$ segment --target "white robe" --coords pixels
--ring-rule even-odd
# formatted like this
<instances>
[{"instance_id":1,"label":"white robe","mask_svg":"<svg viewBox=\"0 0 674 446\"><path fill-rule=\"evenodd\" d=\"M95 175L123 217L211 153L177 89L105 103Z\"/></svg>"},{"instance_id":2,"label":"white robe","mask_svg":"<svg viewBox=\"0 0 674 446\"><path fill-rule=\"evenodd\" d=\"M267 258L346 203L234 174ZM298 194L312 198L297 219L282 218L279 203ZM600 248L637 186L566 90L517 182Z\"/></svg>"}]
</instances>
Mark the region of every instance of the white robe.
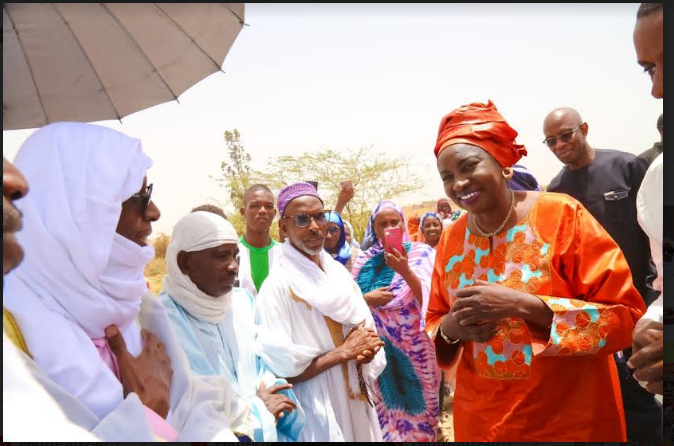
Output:
<instances>
[{"instance_id":1,"label":"white robe","mask_svg":"<svg viewBox=\"0 0 674 446\"><path fill-rule=\"evenodd\" d=\"M99 441L97 437L81 426L96 424L96 417L78 400L52 383L52 387L44 389L43 385L50 382L37 368L34 362L15 347L3 333L3 440L10 442L45 441L75 441L80 442ZM139 435L137 441L152 441L151 437ZM56 402L56 396L52 397L52 390L62 397L62 401ZM136 416L144 416L142 406L140 405ZM80 418L77 425L70 415ZM43 382L37 382L40 377ZM72 414L66 415L66 410Z\"/></svg>"},{"instance_id":2,"label":"white robe","mask_svg":"<svg viewBox=\"0 0 674 446\"><path fill-rule=\"evenodd\" d=\"M666 274L663 268L663 157L661 153L653 162L646 173L637 195L637 218L640 225L649 238L652 258L655 264L657 272L657 277L653 283L654 289L661 293L657 300L650 305L644 317L663 323L663 280Z\"/></svg>"},{"instance_id":3,"label":"white robe","mask_svg":"<svg viewBox=\"0 0 674 446\"><path fill-rule=\"evenodd\" d=\"M313 264L313 268L305 263L305 275L289 265L288 250L295 250L286 242L281 260L266 280L256 301L256 307L260 324L258 354L277 376L288 378L300 375L311 363L313 359L336 348L348 326L344 326L331 320L308 302L320 296L303 295L296 284L298 280L308 280L327 296L348 296L351 305L357 307L365 322L365 326L374 328L374 322L357 285L344 267L325 253L321 253L321 261L326 274ZM294 390L306 415L306 424L299 441L326 442L334 441L361 442L383 441L376 410L360 397L355 397L349 382L354 371L344 364L334 367L306 381L294 385ZM382 348L370 365L362 367L368 388L373 388L375 379L385 368L385 356Z\"/></svg>"},{"instance_id":4,"label":"white robe","mask_svg":"<svg viewBox=\"0 0 674 446\"><path fill-rule=\"evenodd\" d=\"M173 375L170 398L171 404L171 412L168 420L180 433L178 441L238 441L234 434L253 436L253 429L249 422L249 408L238 397L226 380L220 377L198 376L192 372L187 358L173 330L171 322L165 309L157 297L148 292L143 297L139 319L141 327L155 334L164 345L171 360Z\"/></svg>"},{"instance_id":5,"label":"white robe","mask_svg":"<svg viewBox=\"0 0 674 446\"><path fill-rule=\"evenodd\" d=\"M253 299L248 292L236 287L233 292L231 306L223 320L217 324L200 321L184 309L167 293L160 294L159 299L167 310L177 336L188 358L193 372L198 375L225 377L235 391L250 408L250 421L254 428L254 441L259 442L293 441L297 439L304 424L304 414L300 407L277 422L257 394L261 382L268 388L286 382L275 377L254 353L255 339L257 335ZM281 392L294 399L291 391Z\"/></svg>"},{"instance_id":6,"label":"white robe","mask_svg":"<svg viewBox=\"0 0 674 446\"><path fill-rule=\"evenodd\" d=\"M15 204L24 214L24 228L16 236L26 252L25 260L4 280L3 305L14 317L22 333L31 356L47 377L86 406L99 419L105 419L126 402L123 386L102 358L93 340L104 340L105 328L113 324L119 327L130 353L137 356L142 350L141 326L153 332L166 346L174 373L171 385L169 423L180 432L179 440L214 441L214 437L235 440L230 427L237 429L241 410L236 404L233 391L223 379L196 378L175 339L165 309L151 296L142 296L148 289L142 272L153 256L151 246L140 246L116 232L122 213L123 203L140 190L152 161L143 153L140 141L108 128L83 123L54 123L37 130L24 143L15 160L16 167L24 173L32 192ZM121 438L136 427L131 425L117 433ZM145 417L138 417L136 422L146 424Z\"/></svg>"},{"instance_id":7,"label":"white robe","mask_svg":"<svg viewBox=\"0 0 674 446\"><path fill-rule=\"evenodd\" d=\"M78 431L64 426L55 430L49 427L58 424L49 420L62 420L50 405L48 397L39 390L28 392L22 389L35 389L37 385L29 379L31 375L44 387L72 423L91 433L101 440L112 441L152 441L153 435L149 428L143 405L137 395L130 394L104 416L98 416L82 402L81 398L73 395L38 368L35 363L19 353L24 359L22 364L6 345L16 349L11 342L3 342L3 431L8 433L2 437L23 441L46 439L63 441L73 439L70 435ZM199 377L192 373L187 359L173 332L166 310L150 292L143 297L139 318L140 326L154 333L165 346L171 361L174 376L171 385L171 403L168 421L180 434L177 441L238 441L232 431L245 435L252 435L252 427L248 421L248 410L224 379L216 377ZM44 338L45 343L58 350L58 345L51 342L54 338ZM35 401L35 404L17 405L17 401ZM29 429L29 425L45 427L41 430ZM29 375L26 379L20 377L24 375L27 366ZM17 394L17 389L21 389L22 397Z\"/></svg>"},{"instance_id":8,"label":"white robe","mask_svg":"<svg viewBox=\"0 0 674 446\"><path fill-rule=\"evenodd\" d=\"M665 277L671 276L671 265L668 272L663 267L663 167L663 157L661 153L651 165L645 175L637 195L637 218L640 225L649 238L652 258L657 270L657 276L653 283L653 288L660 293L659 297L650 305L643 317L658 322L664 322L664 289L663 285ZM662 404L662 395L655 395L656 399ZM647 382L640 382L641 387L647 388Z\"/></svg>"}]
</instances>

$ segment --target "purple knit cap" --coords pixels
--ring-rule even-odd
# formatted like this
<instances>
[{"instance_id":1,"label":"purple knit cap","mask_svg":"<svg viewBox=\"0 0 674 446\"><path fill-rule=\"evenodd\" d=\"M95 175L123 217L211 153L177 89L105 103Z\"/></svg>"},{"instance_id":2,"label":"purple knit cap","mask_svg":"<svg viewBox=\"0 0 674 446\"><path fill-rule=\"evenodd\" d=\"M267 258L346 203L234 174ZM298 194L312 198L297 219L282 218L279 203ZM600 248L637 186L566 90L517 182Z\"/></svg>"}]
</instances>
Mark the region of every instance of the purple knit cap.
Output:
<instances>
[{"instance_id":1,"label":"purple knit cap","mask_svg":"<svg viewBox=\"0 0 674 446\"><path fill-rule=\"evenodd\" d=\"M311 184L303 182L298 183L292 184L284 188L279 193L277 203L281 218L284 216L285 209L290 202L296 198L303 196L313 196L324 202L315 188Z\"/></svg>"}]
</instances>

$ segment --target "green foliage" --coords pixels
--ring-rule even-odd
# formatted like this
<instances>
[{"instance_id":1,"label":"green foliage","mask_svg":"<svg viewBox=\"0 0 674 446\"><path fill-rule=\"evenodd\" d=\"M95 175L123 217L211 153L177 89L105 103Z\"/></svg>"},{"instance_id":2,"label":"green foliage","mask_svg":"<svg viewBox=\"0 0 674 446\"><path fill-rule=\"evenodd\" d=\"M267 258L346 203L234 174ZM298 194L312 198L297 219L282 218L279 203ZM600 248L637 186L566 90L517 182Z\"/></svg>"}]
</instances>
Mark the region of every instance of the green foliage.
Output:
<instances>
[{"instance_id":1,"label":"green foliage","mask_svg":"<svg viewBox=\"0 0 674 446\"><path fill-rule=\"evenodd\" d=\"M229 160L221 163L222 176L216 180L228 190L230 199L237 210L242 206L244 193L247 188L252 184L251 157L246 151L241 142L239 130L235 129L232 131L225 131L224 136L227 147L227 151Z\"/></svg>"},{"instance_id":2,"label":"green foliage","mask_svg":"<svg viewBox=\"0 0 674 446\"><path fill-rule=\"evenodd\" d=\"M409 158L392 158L369 147L354 150L340 151L329 149L305 153L300 156L281 156L273 158L267 162L263 171L256 171L251 168L252 157L243 148L238 130L224 132L228 150L228 160L221 164L222 176L215 179L229 191L230 200L237 211L228 217L240 235L245 232L245 222L237 210L242 206L244 192L250 185L258 183L265 184L276 193L285 186L300 181L318 181L319 190L325 201L326 208L335 208L342 181L351 180L355 189L355 195L344 211L342 216L353 224L355 236L358 240L362 239L372 207L382 200L397 200L406 194L420 190L423 186L421 179L416 175L410 173L408 168ZM276 221L272 227L272 236L278 240L278 226Z\"/></svg>"},{"instance_id":3,"label":"green foliage","mask_svg":"<svg viewBox=\"0 0 674 446\"><path fill-rule=\"evenodd\" d=\"M407 167L409 160L405 158L391 158L384 154L375 152L371 146L354 151L323 150L316 152L307 152L298 157L283 156L272 159L267 165L264 171L257 174L263 183L276 190L298 181L317 181L327 208L332 208L336 204L342 181L352 180L355 190L355 195L345 210L343 217L352 223L356 238L361 241L372 207L384 199L395 200L408 193L417 191L423 187L421 180L415 175L410 173Z\"/></svg>"}]
</instances>

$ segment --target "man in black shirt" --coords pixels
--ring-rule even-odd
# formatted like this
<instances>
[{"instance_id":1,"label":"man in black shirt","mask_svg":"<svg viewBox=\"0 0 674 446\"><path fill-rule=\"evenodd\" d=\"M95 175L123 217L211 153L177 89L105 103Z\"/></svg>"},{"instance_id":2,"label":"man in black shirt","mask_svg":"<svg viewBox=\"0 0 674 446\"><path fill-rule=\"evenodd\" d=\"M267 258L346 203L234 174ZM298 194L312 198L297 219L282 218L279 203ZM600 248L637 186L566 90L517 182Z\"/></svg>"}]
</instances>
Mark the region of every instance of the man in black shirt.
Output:
<instances>
[{"instance_id":1,"label":"man in black shirt","mask_svg":"<svg viewBox=\"0 0 674 446\"><path fill-rule=\"evenodd\" d=\"M581 118L577 111L569 108L560 108L550 113L544 123L545 142L561 162L566 165L562 170L549 184L548 191L568 194L580 201L610 234L621 248L632 271L635 287L639 290L648 306L654 297L647 285L647 277L654 274L654 269L650 268L650 250L648 238L639 225L636 216L636 196L648 166L644 160L634 155L618 151L596 149L592 148L586 139L589 127Z\"/></svg>"},{"instance_id":2,"label":"man in black shirt","mask_svg":"<svg viewBox=\"0 0 674 446\"><path fill-rule=\"evenodd\" d=\"M544 121L545 143L565 166L562 170L549 184L548 191L568 194L582 203L610 234L622 250L631 269L634 284L641 294L647 307L655 298L657 293L649 286L655 276L655 268L651 261L649 240L637 222L636 196L648 167L646 161L634 155L614 150L593 149L587 140L589 126L575 109L560 108L551 112ZM627 357L619 354L617 358L626 416L629 441L659 441L662 435L661 411L654 398L633 379L626 364L629 354L626 350Z\"/></svg>"}]
</instances>

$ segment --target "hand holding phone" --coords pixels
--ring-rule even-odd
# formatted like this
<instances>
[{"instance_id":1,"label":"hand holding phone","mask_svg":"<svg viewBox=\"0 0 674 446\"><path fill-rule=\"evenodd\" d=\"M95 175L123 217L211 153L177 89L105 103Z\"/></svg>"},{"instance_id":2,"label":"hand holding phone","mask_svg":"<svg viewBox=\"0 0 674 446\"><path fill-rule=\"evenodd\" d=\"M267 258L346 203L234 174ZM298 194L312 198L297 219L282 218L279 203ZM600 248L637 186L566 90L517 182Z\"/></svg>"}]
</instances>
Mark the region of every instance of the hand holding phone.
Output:
<instances>
[{"instance_id":1,"label":"hand holding phone","mask_svg":"<svg viewBox=\"0 0 674 446\"><path fill-rule=\"evenodd\" d=\"M387 228L385 231L385 251L389 253L394 254L393 247L402 255L404 255L404 250L402 242L402 231L400 227L395 227L391 228Z\"/></svg>"}]
</instances>

